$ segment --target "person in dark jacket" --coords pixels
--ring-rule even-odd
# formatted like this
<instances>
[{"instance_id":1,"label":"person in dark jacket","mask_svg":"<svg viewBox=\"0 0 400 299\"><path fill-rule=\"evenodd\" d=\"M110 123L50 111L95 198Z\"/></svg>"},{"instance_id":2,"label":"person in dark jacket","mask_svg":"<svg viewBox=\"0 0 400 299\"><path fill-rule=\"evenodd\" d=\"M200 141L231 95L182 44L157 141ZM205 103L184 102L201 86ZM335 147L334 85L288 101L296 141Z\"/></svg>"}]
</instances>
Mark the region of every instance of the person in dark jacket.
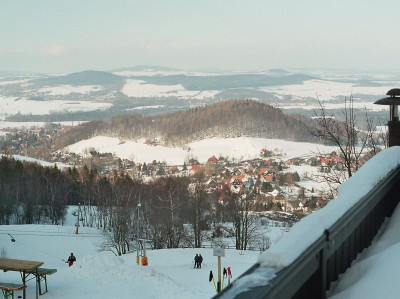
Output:
<instances>
[{"instance_id":1,"label":"person in dark jacket","mask_svg":"<svg viewBox=\"0 0 400 299\"><path fill-rule=\"evenodd\" d=\"M199 262L199 258L198 254L196 254L194 260L194 268L198 268Z\"/></svg>"},{"instance_id":2,"label":"person in dark jacket","mask_svg":"<svg viewBox=\"0 0 400 299\"><path fill-rule=\"evenodd\" d=\"M72 252L67 261L69 266L70 268L76 260L76 258L73 254Z\"/></svg>"},{"instance_id":3,"label":"person in dark jacket","mask_svg":"<svg viewBox=\"0 0 400 299\"><path fill-rule=\"evenodd\" d=\"M198 258L198 268L201 268L201 265L203 261L203 256L202 258L201 253Z\"/></svg>"}]
</instances>

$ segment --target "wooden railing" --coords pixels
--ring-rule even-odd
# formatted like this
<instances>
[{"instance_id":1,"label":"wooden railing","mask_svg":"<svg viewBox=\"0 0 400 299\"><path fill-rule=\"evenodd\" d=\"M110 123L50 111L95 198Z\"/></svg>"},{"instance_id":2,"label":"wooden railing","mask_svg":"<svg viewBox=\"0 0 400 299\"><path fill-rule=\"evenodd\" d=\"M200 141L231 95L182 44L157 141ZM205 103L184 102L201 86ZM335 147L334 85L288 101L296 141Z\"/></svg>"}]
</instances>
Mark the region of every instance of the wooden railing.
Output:
<instances>
[{"instance_id":1,"label":"wooden railing","mask_svg":"<svg viewBox=\"0 0 400 299\"><path fill-rule=\"evenodd\" d=\"M296 298L326 298L326 292L329 288L330 284L338 279L338 275L345 271L360 252L371 244L386 217L390 217L400 200L400 166L390 171L384 179L342 216L330 227L324 231L316 241L312 244L296 259L289 265L277 271L274 278L270 279L264 286L256 286L242 292L235 289L235 281L214 298L228 298L245 299L250 298L254 299L261 298L281 299ZM255 264L236 280L238 281L261 270L260 264Z\"/></svg>"}]
</instances>

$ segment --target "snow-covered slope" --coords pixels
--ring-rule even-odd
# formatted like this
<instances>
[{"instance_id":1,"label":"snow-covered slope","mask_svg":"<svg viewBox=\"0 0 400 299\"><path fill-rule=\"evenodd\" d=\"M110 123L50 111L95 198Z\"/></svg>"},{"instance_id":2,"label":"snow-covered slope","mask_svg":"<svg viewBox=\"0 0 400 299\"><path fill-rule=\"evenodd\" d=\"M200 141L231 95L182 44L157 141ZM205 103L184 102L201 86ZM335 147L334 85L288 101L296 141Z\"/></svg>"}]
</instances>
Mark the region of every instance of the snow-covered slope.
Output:
<instances>
[{"instance_id":1,"label":"snow-covered slope","mask_svg":"<svg viewBox=\"0 0 400 299\"><path fill-rule=\"evenodd\" d=\"M185 148L171 148L163 146L156 146L145 144L144 140L128 141L124 141L117 138L102 136L98 136L90 139L80 141L64 149L68 152L84 155L89 154L89 149L94 149L102 153L111 153L121 158L129 159L141 163L154 161L164 161L171 165L182 165L191 158L195 158L201 163L205 163L210 156L223 157L229 157L230 159L241 160L259 158L261 149L265 148L281 154L283 159L289 159L294 157L307 156L320 152L325 153L331 152L338 149L336 147L310 143L293 142L275 139L253 138L249 137L231 138L214 138L206 139L188 144Z\"/></svg>"}]
</instances>

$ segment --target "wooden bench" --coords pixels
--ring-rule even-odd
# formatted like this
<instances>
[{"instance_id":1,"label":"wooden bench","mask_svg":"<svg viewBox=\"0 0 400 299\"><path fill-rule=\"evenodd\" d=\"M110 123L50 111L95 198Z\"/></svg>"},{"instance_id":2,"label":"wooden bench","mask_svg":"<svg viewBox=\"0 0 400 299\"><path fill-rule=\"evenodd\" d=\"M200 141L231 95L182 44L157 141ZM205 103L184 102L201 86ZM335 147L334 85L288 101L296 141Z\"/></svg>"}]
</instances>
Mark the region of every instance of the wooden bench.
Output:
<instances>
[{"instance_id":1,"label":"wooden bench","mask_svg":"<svg viewBox=\"0 0 400 299\"><path fill-rule=\"evenodd\" d=\"M47 285L47 275L51 275L58 271L56 270L58 269L42 268L38 267L35 271L29 272L35 276L39 287L39 294L41 295L45 294L48 290ZM46 282L45 283L45 291L43 292L42 293L41 282L42 281Z\"/></svg>"},{"instance_id":2,"label":"wooden bench","mask_svg":"<svg viewBox=\"0 0 400 299\"><path fill-rule=\"evenodd\" d=\"M20 291L26 288L26 285L21 284L9 283L4 282L0 282L0 288L2 291L3 295L5 299L14 298L14 291Z\"/></svg>"}]
</instances>

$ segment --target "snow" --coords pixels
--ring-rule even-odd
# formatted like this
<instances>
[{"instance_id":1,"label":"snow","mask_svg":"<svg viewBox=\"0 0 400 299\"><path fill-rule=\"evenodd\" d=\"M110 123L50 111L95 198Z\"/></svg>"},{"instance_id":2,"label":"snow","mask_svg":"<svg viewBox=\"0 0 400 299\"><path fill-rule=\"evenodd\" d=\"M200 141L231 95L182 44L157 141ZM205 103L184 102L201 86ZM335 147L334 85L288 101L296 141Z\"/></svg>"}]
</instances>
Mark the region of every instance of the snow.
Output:
<instances>
[{"instance_id":1,"label":"snow","mask_svg":"<svg viewBox=\"0 0 400 299\"><path fill-rule=\"evenodd\" d=\"M18 155L12 155L12 158L16 159L16 160L28 162L32 163L36 163L44 167L52 167L57 166L59 169L64 170L71 167L70 165L62 164L64 163L54 162L55 163L48 162L30 157ZM3 156L4 155L0 155L1 156Z\"/></svg>"},{"instance_id":2,"label":"snow","mask_svg":"<svg viewBox=\"0 0 400 299\"><path fill-rule=\"evenodd\" d=\"M0 86L5 85L17 84L26 83L32 79L27 79L11 80L5 80L4 78L0 78Z\"/></svg>"},{"instance_id":3,"label":"snow","mask_svg":"<svg viewBox=\"0 0 400 299\"><path fill-rule=\"evenodd\" d=\"M334 109L343 109L344 105L344 99L353 96L354 101L352 104L355 109L364 109L376 112L389 110L384 106L374 104L375 100L365 100L362 95L366 95L368 99L372 96L377 96L376 100L383 97L389 89L393 86L393 82L388 82L387 85L377 86L360 86L355 83L336 82L331 80L319 80L315 79L304 81L303 84L285 85L273 86L261 88L263 91L272 93L280 99L281 101L274 103L274 107L282 109L300 109L311 110L318 109L318 105L311 105L305 101L311 99L318 99L323 102L324 108L329 110ZM288 101L284 99L290 95L293 101ZM337 100L338 98L340 102L330 103L330 101Z\"/></svg>"},{"instance_id":4,"label":"snow","mask_svg":"<svg viewBox=\"0 0 400 299\"><path fill-rule=\"evenodd\" d=\"M110 107L113 105L111 103L77 100L72 101L62 100L48 100L44 101L30 100L26 98L8 97L0 96L0 116L17 114L19 113L25 115L29 114L44 115L53 113L59 111L66 111L70 112L79 111L92 111L100 109L105 109Z\"/></svg>"},{"instance_id":5,"label":"snow","mask_svg":"<svg viewBox=\"0 0 400 299\"><path fill-rule=\"evenodd\" d=\"M385 111L390 111L388 110L388 106L374 104L374 102L353 102L352 106L353 106L354 109L358 109L376 112ZM320 108L316 105L310 105L306 103L294 103L287 105L280 103L276 103L274 106L278 108L285 109L296 109L313 110L317 110ZM335 103L323 102L323 107L328 110L334 110L332 109L342 110L344 107L344 103ZM349 98L349 96L342 96L345 97Z\"/></svg>"},{"instance_id":6,"label":"snow","mask_svg":"<svg viewBox=\"0 0 400 299\"><path fill-rule=\"evenodd\" d=\"M324 80L313 79L304 81L303 84L299 84L265 87L260 90L274 93L278 95L293 95L296 99L313 98L318 98L324 101L332 100L339 96L348 97L353 94L361 94L381 96L386 94L386 93L390 88L387 86L370 86L372 87L364 86L358 86L353 83L347 83Z\"/></svg>"},{"instance_id":7,"label":"snow","mask_svg":"<svg viewBox=\"0 0 400 299\"><path fill-rule=\"evenodd\" d=\"M362 167L358 172L339 187L339 196L330 202L322 209L304 218L293 226L289 235L286 235L281 241L274 245L260 257L259 261L266 266L271 266L281 268L287 266L297 258L307 247L321 236L324 230L332 226L340 216L344 214L357 202L373 188L388 172L397 167L400 162L400 147L391 147L381 152L375 156Z\"/></svg>"},{"instance_id":8,"label":"snow","mask_svg":"<svg viewBox=\"0 0 400 299\"><path fill-rule=\"evenodd\" d=\"M323 234L324 230L329 228L358 201L383 179L385 175L400 165L400 146L395 146L382 151L371 159L353 176L340 186L338 197L332 200L323 208L302 219L292 227L289 234L284 235L282 239L260 255L258 261L262 268L269 268L268 279L264 276L266 269L249 275L245 280L259 281L258 286L267 285L276 272L292 263L304 251ZM399 242L400 212L396 211L389 224L386 232L372 247L368 248L365 258L356 263L343 276L338 284L337 290L338 294L334 298L398 298L400 287L399 283L387 283L398 278L398 272L395 268L400 263ZM234 285L231 295L246 290L241 283L236 286Z\"/></svg>"},{"instance_id":9,"label":"snow","mask_svg":"<svg viewBox=\"0 0 400 299\"><path fill-rule=\"evenodd\" d=\"M74 234L75 229L74 224L76 219L71 213L75 208L71 208L68 214L67 220L64 226L42 225L6 225L0 226L0 255L9 258L44 261L43 267L57 269L56 273L48 277L48 286L49 292L44 295L49 299L63 299L78 298L91 299L114 298L152 298L189 299L211 298L216 292L212 283L208 281L209 273L212 270L217 281L217 257L213 257L213 248L201 248L150 250L146 250L149 266L136 265L136 251L119 257L109 252L101 252L97 251L97 245L102 239L101 231L87 227L79 227L79 234ZM238 251L231 249L225 249L225 255L222 259L222 267L231 267L233 280L255 263L259 253L258 251ZM0 271L0 281L11 282L21 282L20 273ZM204 261L202 269L193 269L193 261L195 254L202 254ZM27 282L27 298L34 298L35 282L32 280ZM77 261L70 269L62 259L67 259L72 251L77 258ZM12 235L16 241L12 243L8 234Z\"/></svg>"},{"instance_id":10,"label":"snow","mask_svg":"<svg viewBox=\"0 0 400 299\"><path fill-rule=\"evenodd\" d=\"M382 236L373 242L373 244L364 252L360 256L347 271L343 274L335 288L330 294L330 298L334 299L359 298L367 299L380 298L397 298L400 290L398 282L399 272L398 267L400 259L400 236L399 232L400 218L400 207L399 205L388 222L385 230Z\"/></svg>"},{"instance_id":11,"label":"snow","mask_svg":"<svg viewBox=\"0 0 400 299\"><path fill-rule=\"evenodd\" d=\"M60 86L49 87L45 87L38 89L38 92L42 93L46 93L49 95L68 95L72 93L87 94L88 94L95 91L99 91L103 89L103 87L99 85L83 85L79 86L65 85L58 85Z\"/></svg>"},{"instance_id":12,"label":"snow","mask_svg":"<svg viewBox=\"0 0 400 299\"><path fill-rule=\"evenodd\" d=\"M320 152L329 153L338 149L333 146L327 146L311 143L293 142L275 139L255 138L248 137L232 138L212 138L190 143L184 148L173 148L162 146L156 146L145 144L143 140L131 141L133 140L121 140L117 138L102 136L97 136L89 139L80 141L65 148L69 152L84 155L89 154L88 149L92 148L102 153L112 153L120 158L133 159L133 161L140 163L156 161L164 161L171 165L182 165L190 158L196 158L200 163L204 163L213 155L217 157L223 156L232 159L241 160L259 158L261 149L266 148L282 155L282 158L287 159L303 156L308 156Z\"/></svg>"},{"instance_id":13,"label":"snow","mask_svg":"<svg viewBox=\"0 0 400 299\"><path fill-rule=\"evenodd\" d=\"M1 129L12 128L18 128L22 129L33 128L40 128L44 127L48 123L46 122L14 122L0 121L0 127ZM62 121L60 122L56 122L56 124L59 124L65 126L76 126L89 121Z\"/></svg>"},{"instance_id":14,"label":"snow","mask_svg":"<svg viewBox=\"0 0 400 299\"><path fill-rule=\"evenodd\" d=\"M221 92L216 90L196 91L189 91L184 88L181 84L171 85L157 85L148 83L142 80L128 79L122 88L121 92L131 97L177 97L182 99L186 98L191 99L200 99L213 98L217 94Z\"/></svg>"}]
</instances>

